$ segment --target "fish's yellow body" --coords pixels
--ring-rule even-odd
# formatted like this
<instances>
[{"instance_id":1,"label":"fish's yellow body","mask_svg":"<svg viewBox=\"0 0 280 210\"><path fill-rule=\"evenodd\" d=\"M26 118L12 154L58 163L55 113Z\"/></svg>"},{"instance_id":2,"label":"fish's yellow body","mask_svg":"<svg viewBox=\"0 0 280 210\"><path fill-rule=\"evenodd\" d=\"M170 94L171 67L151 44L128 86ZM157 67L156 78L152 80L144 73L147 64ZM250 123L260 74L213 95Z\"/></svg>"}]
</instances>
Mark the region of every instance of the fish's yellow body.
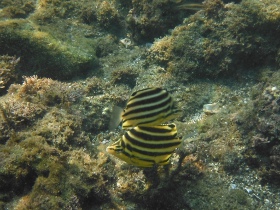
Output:
<instances>
[{"instance_id":1,"label":"fish's yellow body","mask_svg":"<svg viewBox=\"0 0 280 210\"><path fill-rule=\"evenodd\" d=\"M132 94L122 114L122 129L128 129L132 128L136 126L150 126L159 125L175 118L179 116L181 113L176 107L173 99L169 93L165 90L160 88L148 88L141 90L137 91Z\"/></svg>"},{"instance_id":2,"label":"fish's yellow body","mask_svg":"<svg viewBox=\"0 0 280 210\"><path fill-rule=\"evenodd\" d=\"M111 146L107 147L106 151L111 154L130 164L141 167L152 167L155 165L165 165L169 163L170 157L174 151L181 143L181 139L177 138L177 130L175 124L170 124L166 125L150 126L144 127L137 126L132 129L124 134L121 139L116 142Z\"/></svg>"}]
</instances>

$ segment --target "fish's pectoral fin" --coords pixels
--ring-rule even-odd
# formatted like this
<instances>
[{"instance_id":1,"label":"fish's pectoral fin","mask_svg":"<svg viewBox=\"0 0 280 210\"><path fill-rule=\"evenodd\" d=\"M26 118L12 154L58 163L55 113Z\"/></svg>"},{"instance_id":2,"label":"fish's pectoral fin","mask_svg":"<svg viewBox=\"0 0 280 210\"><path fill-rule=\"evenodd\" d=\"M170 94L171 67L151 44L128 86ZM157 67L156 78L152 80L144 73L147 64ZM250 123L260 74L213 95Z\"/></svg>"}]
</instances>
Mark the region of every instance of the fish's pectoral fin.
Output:
<instances>
[{"instance_id":1,"label":"fish's pectoral fin","mask_svg":"<svg viewBox=\"0 0 280 210\"><path fill-rule=\"evenodd\" d=\"M121 117L123 113L123 108L120 107L116 105L113 106L113 107L111 116L109 124L109 131L113 131L121 122Z\"/></svg>"}]
</instances>

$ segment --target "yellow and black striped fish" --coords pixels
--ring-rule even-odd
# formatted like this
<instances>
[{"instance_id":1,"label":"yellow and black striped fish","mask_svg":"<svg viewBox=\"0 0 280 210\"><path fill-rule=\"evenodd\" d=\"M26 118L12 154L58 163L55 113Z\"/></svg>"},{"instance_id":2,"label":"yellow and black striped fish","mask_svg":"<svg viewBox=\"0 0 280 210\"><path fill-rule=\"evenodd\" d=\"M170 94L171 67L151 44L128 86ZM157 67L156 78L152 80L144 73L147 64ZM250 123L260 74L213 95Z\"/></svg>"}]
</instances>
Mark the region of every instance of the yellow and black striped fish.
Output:
<instances>
[{"instance_id":1,"label":"yellow and black striped fish","mask_svg":"<svg viewBox=\"0 0 280 210\"><path fill-rule=\"evenodd\" d=\"M141 167L152 167L155 165L165 165L169 163L170 157L174 151L181 143L181 139L177 137L177 130L175 124L165 124L167 125L147 126L137 126L128 131L123 135L121 139L116 142L112 145L107 147L106 151L111 154L130 164Z\"/></svg>"},{"instance_id":2,"label":"yellow and black striped fish","mask_svg":"<svg viewBox=\"0 0 280 210\"><path fill-rule=\"evenodd\" d=\"M147 88L135 92L132 94L127 104L127 105L122 114L122 125L123 129L127 129L132 128L136 126L150 126L159 125L175 118L180 115L180 111L176 107L174 101L172 97L166 90L159 88Z\"/></svg>"}]
</instances>

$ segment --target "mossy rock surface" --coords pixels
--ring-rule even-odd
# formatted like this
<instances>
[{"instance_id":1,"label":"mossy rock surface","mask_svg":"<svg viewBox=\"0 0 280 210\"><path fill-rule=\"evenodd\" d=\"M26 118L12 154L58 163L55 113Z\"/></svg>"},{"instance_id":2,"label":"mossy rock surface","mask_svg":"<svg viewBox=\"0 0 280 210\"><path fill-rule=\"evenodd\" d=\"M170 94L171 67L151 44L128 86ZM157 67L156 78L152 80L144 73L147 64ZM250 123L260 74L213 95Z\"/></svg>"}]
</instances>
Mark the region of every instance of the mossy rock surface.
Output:
<instances>
[{"instance_id":1,"label":"mossy rock surface","mask_svg":"<svg viewBox=\"0 0 280 210\"><path fill-rule=\"evenodd\" d=\"M94 49L86 49L82 50L58 39L57 39L48 32L39 30L37 25L27 20L11 20L0 22L0 54L7 54L19 56L21 60L21 70L26 75L39 74L37 75L50 77L62 80L69 79L78 75L84 75L89 71L93 69L97 66L97 60L94 53Z\"/></svg>"},{"instance_id":2,"label":"mossy rock surface","mask_svg":"<svg viewBox=\"0 0 280 210\"><path fill-rule=\"evenodd\" d=\"M280 6L279 1L272 2L268 0L260 2L249 0L244 1L239 4L224 4L221 0L210 1L205 1L203 9L185 20L183 24L174 28L172 34L156 41L150 50L149 58L151 62L155 62L165 67L171 72L179 78L185 81L191 78L211 78L219 76L232 77L236 78L250 69L279 62L279 51L280 43L279 41L280 31L278 26L280 22L279 13L275 8ZM273 10L268 10L262 9L268 6Z\"/></svg>"}]
</instances>

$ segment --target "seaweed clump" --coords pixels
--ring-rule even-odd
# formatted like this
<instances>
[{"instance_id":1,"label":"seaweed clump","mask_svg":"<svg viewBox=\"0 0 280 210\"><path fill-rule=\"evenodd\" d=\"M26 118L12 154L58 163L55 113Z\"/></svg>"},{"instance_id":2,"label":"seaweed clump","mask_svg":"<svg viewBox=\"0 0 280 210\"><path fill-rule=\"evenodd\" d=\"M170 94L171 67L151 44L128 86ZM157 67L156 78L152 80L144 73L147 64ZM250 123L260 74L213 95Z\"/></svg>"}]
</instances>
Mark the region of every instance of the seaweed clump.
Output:
<instances>
[{"instance_id":1,"label":"seaweed clump","mask_svg":"<svg viewBox=\"0 0 280 210\"><path fill-rule=\"evenodd\" d=\"M34 135L29 137L17 139L18 143L10 141L6 147L1 146L0 157L5 160L1 162L1 168L0 172L1 182L1 186L0 191L2 195L1 200L5 202L11 202L11 198L15 196L21 196L21 199L15 201L9 204L16 209L29 209L44 208L48 209L69 208L81 209L85 195L93 197L97 203L99 199L105 200L109 193L105 191L100 194L98 194L102 188L101 184L98 188L99 183L102 183L102 173L98 173L102 165L106 162L106 158L101 162L90 158L90 154L77 149L73 149L67 152L64 152L52 146L47 143L47 138ZM75 175L79 172L79 176Z\"/></svg>"},{"instance_id":2,"label":"seaweed clump","mask_svg":"<svg viewBox=\"0 0 280 210\"><path fill-rule=\"evenodd\" d=\"M124 84L132 88L136 85L136 79L138 75L136 70L132 68L128 67L124 69L117 69L113 71L111 75L112 79L111 79L113 84Z\"/></svg>"},{"instance_id":3,"label":"seaweed clump","mask_svg":"<svg viewBox=\"0 0 280 210\"><path fill-rule=\"evenodd\" d=\"M0 8L5 8L1 11L0 18L25 18L32 13L35 9L35 0L7 0L5 1L1 1L0 4Z\"/></svg>"},{"instance_id":4,"label":"seaweed clump","mask_svg":"<svg viewBox=\"0 0 280 210\"><path fill-rule=\"evenodd\" d=\"M99 24L106 29L114 27L117 28L120 26L120 16L117 9L113 3L111 2L105 1L101 1L97 6L97 10L96 17ZM112 30L111 28L110 30Z\"/></svg>"},{"instance_id":5,"label":"seaweed clump","mask_svg":"<svg viewBox=\"0 0 280 210\"><path fill-rule=\"evenodd\" d=\"M93 202L100 203L107 201L109 197L109 193L105 186L106 180L110 179L104 171L106 167L103 166L108 160L107 156L97 150L96 146L90 142L90 133L85 133L83 129L83 119L87 117L86 115L81 115L83 109L77 102L83 99L83 86L74 83L71 85L53 80L48 78L38 78L37 76L25 77L23 84L15 84L10 87L8 93L1 98L0 117L0 126L1 130L0 141L0 156L2 160L0 164L0 195L1 205L7 207L15 209L34 209L38 208L55 209L82 209L84 202L89 196ZM114 173L111 170L111 177Z\"/></svg>"},{"instance_id":6,"label":"seaweed clump","mask_svg":"<svg viewBox=\"0 0 280 210\"><path fill-rule=\"evenodd\" d=\"M167 33L169 29L171 29L176 25L180 23L186 15L192 14L192 12L184 10L180 10L177 6L180 5L173 0L157 0L151 2L147 0L143 1L135 0L137 1L132 1L132 7L129 12L126 18L127 25L129 30L131 34L131 38L136 42L141 43L151 42L155 39Z\"/></svg>"},{"instance_id":7,"label":"seaweed clump","mask_svg":"<svg viewBox=\"0 0 280 210\"><path fill-rule=\"evenodd\" d=\"M264 70L261 80L266 83L257 85L256 85L252 92L253 103L252 108L248 109L242 114L238 120L238 123L240 127L247 136L249 146L245 155L247 163L252 167L258 169L259 174L262 178L262 183L273 183L279 186L280 184L280 149L280 107L280 82L279 84L280 75L278 71Z\"/></svg>"},{"instance_id":8,"label":"seaweed clump","mask_svg":"<svg viewBox=\"0 0 280 210\"><path fill-rule=\"evenodd\" d=\"M94 48L88 48L88 50L82 52L75 47L66 42L59 39L50 31L46 31L38 30L38 25L32 21L24 19L12 19L14 20L0 21L0 47L1 45L0 54L11 54L21 58L21 69L22 75L32 75L36 72L40 76L59 78L62 80L81 72L85 73L95 66L97 66L97 61L94 52ZM26 55L33 57L33 59L28 59ZM19 45L21 49L19 51Z\"/></svg>"},{"instance_id":9,"label":"seaweed clump","mask_svg":"<svg viewBox=\"0 0 280 210\"><path fill-rule=\"evenodd\" d=\"M5 56L0 56L0 95L4 94L9 86L10 85L18 80L18 76L16 72L16 67L18 63L20 60L20 58L16 58L15 56L11 57L13 56L3 55Z\"/></svg>"},{"instance_id":10,"label":"seaweed clump","mask_svg":"<svg viewBox=\"0 0 280 210\"><path fill-rule=\"evenodd\" d=\"M166 68L181 80L186 81L190 78L213 78L219 76L230 76L236 78L240 77L240 75L257 66L263 66L269 63L277 63L278 53L280 43L278 39L280 32L278 25L280 20L279 12L275 9L279 7L279 2L273 2L269 0L260 2L256 1L243 1L239 4L225 4L219 0L213 1L204 1L204 9L184 20L185 23L175 28L170 35L156 41L152 46L149 53L149 58L152 63L156 63ZM274 12L263 9L269 6L274 8Z\"/></svg>"}]
</instances>

